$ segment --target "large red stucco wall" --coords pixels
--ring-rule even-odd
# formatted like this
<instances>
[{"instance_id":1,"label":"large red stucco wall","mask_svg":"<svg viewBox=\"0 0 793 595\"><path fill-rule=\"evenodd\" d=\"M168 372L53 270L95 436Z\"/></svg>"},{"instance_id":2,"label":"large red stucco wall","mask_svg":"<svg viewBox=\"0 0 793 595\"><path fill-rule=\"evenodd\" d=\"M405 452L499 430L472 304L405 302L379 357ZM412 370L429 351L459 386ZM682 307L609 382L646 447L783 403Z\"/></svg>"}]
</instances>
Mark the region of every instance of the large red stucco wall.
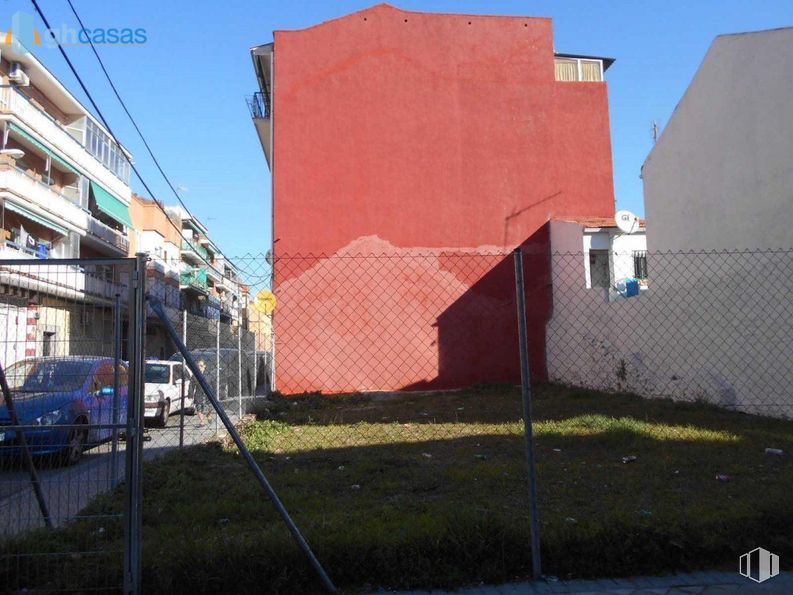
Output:
<instances>
[{"instance_id":1,"label":"large red stucco wall","mask_svg":"<svg viewBox=\"0 0 793 595\"><path fill-rule=\"evenodd\" d=\"M396 254L454 253L457 248L506 251L530 239L535 247L542 244L543 226L552 216L613 216L614 208L606 83L556 83L550 19L413 13L381 5L304 30L275 32L274 131L274 231L277 255L332 255L340 251L381 249ZM517 380L519 370L514 341L507 336L494 356L490 340L481 357L505 363L450 374L439 348L420 349L422 382L416 382L416 362L403 374L376 375L381 386L356 381L378 366L376 354L357 365L345 361L349 373L323 377L315 371L339 363L333 345L306 331L308 325L336 325L315 315L306 300L342 291L316 258L282 261L276 264L276 290L280 295L276 322L280 390L287 392L306 390L394 389L423 384L446 388L474 382ZM527 271L533 320L533 343L545 342L541 329L550 309L544 260ZM372 354L394 352L387 332L363 337L353 328L369 319L366 305L348 296L349 308L360 315L346 318L351 341ZM413 334L421 336L429 319L436 323L461 300L454 291L415 319ZM493 294L492 279L503 277L498 297L507 313L513 289L510 274L480 274L463 280L473 292L482 278ZM345 278L379 279L380 269L365 260L347 258ZM543 349L536 347L534 364L540 375L544 369ZM475 308L466 317L467 338L480 324L471 321Z\"/></svg>"}]
</instances>

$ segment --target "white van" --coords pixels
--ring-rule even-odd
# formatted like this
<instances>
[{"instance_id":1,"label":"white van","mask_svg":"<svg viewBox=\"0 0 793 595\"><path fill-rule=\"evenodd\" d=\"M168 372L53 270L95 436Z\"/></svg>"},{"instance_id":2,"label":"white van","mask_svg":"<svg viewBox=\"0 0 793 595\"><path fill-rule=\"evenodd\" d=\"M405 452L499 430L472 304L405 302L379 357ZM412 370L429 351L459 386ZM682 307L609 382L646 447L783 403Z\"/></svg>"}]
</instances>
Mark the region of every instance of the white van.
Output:
<instances>
[{"instance_id":1,"label":"white van","mask_svg":"<svg viewBox=\"0 0 793 595\"><path fill-rule=\"evenodd\" d=\"M145 381L144 396L145 406L144 417L151 420L157 427L164 427L169 416L182 408L182 397L184 396L184 408L185 414L192 415L194 411L192 397L190 393L190 383L191 375L188 369L184 368L185 379L182 378L182 362L167 360L151 360L145 362ZM184 392L182 392L182 385L184 381Z\"/></svg>"}]
</instances>

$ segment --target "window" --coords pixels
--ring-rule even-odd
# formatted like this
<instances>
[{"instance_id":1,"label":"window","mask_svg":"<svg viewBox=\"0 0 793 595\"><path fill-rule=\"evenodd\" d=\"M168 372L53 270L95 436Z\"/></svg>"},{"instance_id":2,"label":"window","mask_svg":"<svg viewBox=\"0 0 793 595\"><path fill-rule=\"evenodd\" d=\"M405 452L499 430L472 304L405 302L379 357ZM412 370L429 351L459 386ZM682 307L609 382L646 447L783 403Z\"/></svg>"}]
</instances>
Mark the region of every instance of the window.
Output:
<instances>
[{"instance_id":1,"label":"window","mask_svg":"<svg viewBox=\"0 0 793 595\"><path fill-rule=\"evenodd\" d=\"M44 331L42 338L42 356L50 356L54 355L53 350L53 345L55 334L55 332L50 332Z\"/></svg>"},{"instance_id":2,"label":"window","mask_svg":"<svg viewBox=\"0 0 793 595\"><path fill-rule=\"evenodd\" d=\"M602 81L602 62L598 60L580 60L580 71L581 75L580 80L588 82L598 82Z\"/></svg>"},{"instance_id":3,"label":"window","mask_svg":"<svg viewBox=\"0 0 793 595\"><path fill-rule=\"evenodd\" d=\"M647 255L646 251L633 251L634 277L640 280L645 280L648 278L647 273Z\"/></svg>"},{"instance_id":4,"label":"window","mask_svg":"<svg viewBox=\"0 0 793 595\"><path fill-rule=\"evenodd\" d=\"M87 133L86 147L89 152L125 183L129 183L129 165L120 147L102 130L92 121L89 120L86 128Z\"/></svg>"},{"instance_id":5,"label":"window","mask_svg":"<svg viewBox=\"0 0 793 595\"><path fill-rule=\"evenodd\" d=\"M574 82L599 82L603 81L603 61L598 59L589 59L569 57L557 57L555 60L555 78L557 81Z\"/></svg>"},{"instance_id":6,"label":"window","mask_svg":"<svg viewBox=\"0 0 793 595\"><path fill-rule=\"evenodd\" d=\"M589 254L590 282L591 287L607 288L610 287L610 277L609 254L608 250L590 250Z\"/></svg>"},{"instance_id":7,"label":"window","mask_svg":"<svg viewBox=\"0 0 793 595\"><path fill-rule=\"evenodd\" d=\"M155 384L169 384L170 380L171 366L164 364L159 364L147 363L145 370L145 382Z\"/></svg>"},{"instance_id":8,"label":"window","mask_svg":"<svg viewBox=\"0 0 793 595\"><path fill-rule=\"evenodd\" d=\"M100 365L95 374L93 383L92 384L92 392L96 392L106 387L114 387L114 371L112 363L105 363Z\"/></svg>"},{"instance_id":9,"label":"window","mask_svg":"<svg viewBox=\"0 0 793 595\"><path fill-rule=\"evenodd\" d=\"M574 81L578 80L577 63L574 59L556 59L555 64L555 77L557 81Z\"/></svg>"}]
</instances>

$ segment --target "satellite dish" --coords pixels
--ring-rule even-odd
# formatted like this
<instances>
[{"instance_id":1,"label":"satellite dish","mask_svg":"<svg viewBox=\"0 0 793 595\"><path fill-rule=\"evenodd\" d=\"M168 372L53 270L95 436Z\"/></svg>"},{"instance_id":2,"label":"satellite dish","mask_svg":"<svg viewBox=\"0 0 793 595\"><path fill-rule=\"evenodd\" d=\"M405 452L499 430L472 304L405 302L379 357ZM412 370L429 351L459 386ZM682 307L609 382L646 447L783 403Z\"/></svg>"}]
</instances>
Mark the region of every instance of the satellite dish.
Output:
<instances>
[{"instance_id":1,"label":"satellite dish","mask_svg":"<svg viewBox=\"0 0 793 595\"><path fill-rule=\"evenodd\" d=\"M632 234L639 230L640 224L639 217L630 211L624 210L620 210L615 215L615 221L618 228L623 232L627 234Z\"/></svg>"},{"instance_id":2,"label":"satellite dish","mask_svg":"<svg viewBox=\"0 0 793 595\"><path fill-rule=\"evenodd\" d=\"M25 154L23 150L12 148L4 149L0 150L0 155L6 155L11 157L15 159L19 159L23 158Z\"/></svg>"}]
</instances>

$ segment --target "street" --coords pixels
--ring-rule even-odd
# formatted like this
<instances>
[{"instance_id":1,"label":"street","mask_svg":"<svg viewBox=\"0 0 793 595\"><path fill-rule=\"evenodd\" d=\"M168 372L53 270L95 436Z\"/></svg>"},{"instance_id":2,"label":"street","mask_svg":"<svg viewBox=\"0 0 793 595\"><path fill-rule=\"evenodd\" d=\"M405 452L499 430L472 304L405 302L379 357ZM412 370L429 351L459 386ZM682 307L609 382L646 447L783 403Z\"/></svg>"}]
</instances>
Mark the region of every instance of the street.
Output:
<instances>
[{"instance_id":1,"label":"street","mask_svg":"<svg viewBox=\"0 0 793 595\"><path fill-rule=\"evenodd\" d=\"M107 492L124 479L125 467L125 441L119 441L115 474L110 442L86 451L78 464L71 467L55 467L41 466L38 470L44 496L54 525L58 527L71 520L97 496ZM0 535L7 536L18 534L28 530L44 526L44 521L37 502L28 472L23 468L0 471ZM179 435L180 415L176 414L169 418L166 428L146 428L147 440L143 442L144 460L153 459L179 447ZM208 441L217 435L214 421L201 428L197 427L199 419L195 416L184 416L184 445L188 446ZM219 428L221 436L226 433L221 424Z\"/></svg>"}]
</instances>

